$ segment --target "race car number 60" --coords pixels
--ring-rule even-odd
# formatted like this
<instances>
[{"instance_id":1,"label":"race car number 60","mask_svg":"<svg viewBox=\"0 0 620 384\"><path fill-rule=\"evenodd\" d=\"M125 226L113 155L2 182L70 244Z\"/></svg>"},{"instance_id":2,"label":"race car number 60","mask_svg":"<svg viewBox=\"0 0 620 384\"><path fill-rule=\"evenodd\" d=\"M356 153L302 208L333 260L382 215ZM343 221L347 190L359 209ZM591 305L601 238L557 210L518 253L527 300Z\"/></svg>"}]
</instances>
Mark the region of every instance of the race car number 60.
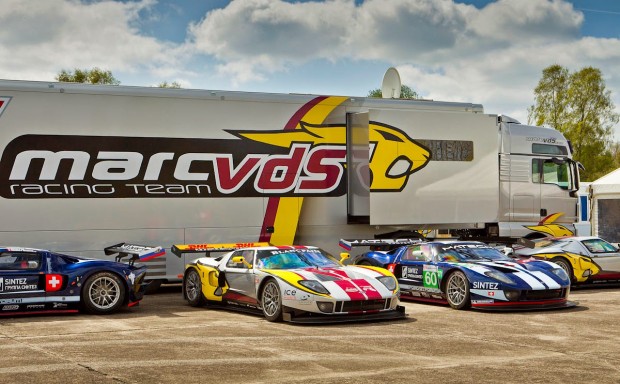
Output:
<instances>
[{"instance_id":1,"label":"race car number 60","mask_svg":"<svg viewBox=\"0 0 620 384\"><path fill-rule=\"evenodd\" d=\"M426 287L438 288L438 282L439 278L438 277L438 273L435 271L423 271L424 285Z\"/></svg>"}]
</instances>

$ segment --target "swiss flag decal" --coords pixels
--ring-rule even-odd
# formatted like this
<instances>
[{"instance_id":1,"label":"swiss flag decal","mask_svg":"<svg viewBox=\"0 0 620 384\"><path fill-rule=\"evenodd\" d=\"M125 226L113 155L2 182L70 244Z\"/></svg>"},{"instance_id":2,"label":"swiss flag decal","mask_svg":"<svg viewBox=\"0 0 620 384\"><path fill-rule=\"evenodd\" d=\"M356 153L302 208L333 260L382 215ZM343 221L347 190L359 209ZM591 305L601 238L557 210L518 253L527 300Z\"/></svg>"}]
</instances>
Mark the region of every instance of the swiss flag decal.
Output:
<instances>
[{"instance_id":1,"label":"swiss flag decal","mask_svg":"<svg viewBox=\"0 0 620 384\"><path fill-rule=\"evenodd\" d=\"M46 292L49 292L58 291L62 288L63 284L63 276L58 274L47 274L46 277L46 289L45 287Z\"/></svg>"}]
</instances>

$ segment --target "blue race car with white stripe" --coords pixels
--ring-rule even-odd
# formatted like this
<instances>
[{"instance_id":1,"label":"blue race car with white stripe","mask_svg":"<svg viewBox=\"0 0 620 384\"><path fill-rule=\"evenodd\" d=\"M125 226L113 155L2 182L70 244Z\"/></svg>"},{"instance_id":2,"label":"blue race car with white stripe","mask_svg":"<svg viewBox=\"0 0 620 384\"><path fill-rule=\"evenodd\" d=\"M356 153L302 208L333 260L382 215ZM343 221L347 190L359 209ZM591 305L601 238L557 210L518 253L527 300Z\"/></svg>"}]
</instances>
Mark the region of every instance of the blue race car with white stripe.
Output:
<instances>
[{"instance_id":1,"label":"blue race car with white stripe","mask_svg":"<svg viewBox=\"0 0 620 384\"><path fill-rule=\"evenodd\" d=\"M57 313L66 313L82 311L94 314L106 314L114 312L123 307L131 307L138 304L143 297L146 286L144 279L146 272L146 266L137 266L133 263L164 255L166 251L161 247L152 247L121 243L104 249L105 255L115 255L116 261L75 257L40 249L16 247L0 247L0 316L12 316L28 314Z\"/></svg>"},{"instance_id":2,"label":"blue race car with white stripe","mask_svg":"<svg viewBox=\"0 0 620 384\"><path fill-rule=\"evenodd\" d=\"M453 308L458 309L472 308L481 309L546 309L574 307L577 303L568 300L570 289L570 279L564 270L555 263L536 260L515 260L496 249L481 242L465 241L430 241L403 246L387 251L370 251L355 259L362 261L375 260L394 274L398 280L401 290L401 299L408 299L417 301L447 303Z\"/></svg>"}]
</instances>

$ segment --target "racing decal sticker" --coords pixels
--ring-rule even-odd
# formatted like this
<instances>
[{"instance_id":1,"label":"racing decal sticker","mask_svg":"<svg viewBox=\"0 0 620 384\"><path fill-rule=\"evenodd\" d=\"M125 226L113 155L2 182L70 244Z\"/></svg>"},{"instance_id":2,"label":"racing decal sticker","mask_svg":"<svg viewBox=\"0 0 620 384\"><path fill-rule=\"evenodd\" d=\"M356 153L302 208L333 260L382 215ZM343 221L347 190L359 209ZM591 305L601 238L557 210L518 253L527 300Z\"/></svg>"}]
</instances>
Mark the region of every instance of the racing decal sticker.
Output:
<instances>
[{"instance_id":1,"label":"racing decal sticker","mask_svg":"<svg viewBox=\"0 0 620 384\"><path fill-rule=\"evenodd\" d=\"M45 287L46 292L52 292L61 290L63 285L63 276L58 274L46 274L45 277L46 285L46 289Z\"/></svg>"},{"instance_id":2,"label":"racing decal sticker","mask_svg":"<svg viewBox=\"0 0 620 384\"><path fill-rule=\"evenodd\" d=\"M382 299L382 295L367 281L363 279L355 279L351 281L364 293L368 300L375 300Z\"/></svg>"},{"instance_id":3,"label":"racing decal sticker","mask_svg":"<svg viewBox=\"0 0 620 384\"><path fill-rule=\"evenodd\" d=\"M423 287L430 288L439 290L439 285L443 276L443 270L437 266L431 265L424 265L422 273L423 279Z\"/></svg>"},{"instance_id":4,"label":"racing decal sticker","mask_svg":"<svg viewBox=\"0 0 620 384\"><path fill-rule=\"evenodd\" d=\"M38 289L38 276L31 276L27 277L8 277L0 278L0 292L16 292L33 291Z\"/></svg>"},{"instance_id":5,"label":"racing decal sticker","mask_svg":"<svg viewBox=\"0 0 620 384\"><path fill-rule=\"evenodd\" d=\"M366 296L352 281L348 280L338 280L333 282L336 285L344 291L348 296L352 300L366 300Z\"/></svg>"},{"instance_id":6,"label":"racing decal sticker","mask_svg":"<svg viewBox=\"0 0 620 384\"><path fill-rule=\"evenodd\" d=\"M564 214L560 212L552 214L544 218L535 226L525 226L527 229L554 237L572 236L575 234L570 229L563 225L554 223L558 218Z\"/></svg>"},{"instance_id":7,"label":"racing decal sticker","mask_svg":"<svg viewBox=\"0 0 620 384\"><path fill-rule=\"evenodd\" d=\"M423 275L420 270L420 267L416 266L409 266L403 265L401 271L401 276L403 279L407 279L417 281L423 281Z\"/></svg>"}]
</instances>

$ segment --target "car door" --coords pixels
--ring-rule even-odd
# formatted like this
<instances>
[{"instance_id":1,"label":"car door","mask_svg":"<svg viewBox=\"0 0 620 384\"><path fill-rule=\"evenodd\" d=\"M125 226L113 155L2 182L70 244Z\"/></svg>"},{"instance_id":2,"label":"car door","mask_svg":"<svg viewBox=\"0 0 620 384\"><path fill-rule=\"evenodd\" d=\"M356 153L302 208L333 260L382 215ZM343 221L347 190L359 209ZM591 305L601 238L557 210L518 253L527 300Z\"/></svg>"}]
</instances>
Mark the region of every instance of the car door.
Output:
<instances>
[{"instance_id":1,"label":"car door","mask_svg":"<svg viewBox=\"0 0 620 384\"><path fill-rule=\"evenodd\" d=\"M41 253L34 251L19 251L5 250L0 252L0 315L5 315L10 313L35 311L45 309L45 283L43 271L43 258Z\"/></svg>"},{"instance_id":2,"label":"car door","mask_svg":"<svg viewBox=\"0 0 620 384\"><path fill-rule=\"evenodd\" d=\"M229 289L225 296L226 300L232 301L243 304L257 305L257 299L254 278L253 268L248 268L248 265L253 266L255 250L239 250L234 252L225 265L224 270ZM241 255L245 260L247 264L243 263L235 263L234 258Z\"/></svg>"},{"instance_id":3,"label":"car door","mask_svg":"<svg viewBox=\"0 0 620 384\"><path fill-rule=\"evenodd\" d=\"M398 263L398 267L395 271L402 292L411 296L420 297L431 297L431 292L439 292L438 288L429 286L424 280L428 280L427 274L436 266L432 265L432 258L431 249L428 244L423 244L419 245L413 245L407 248L400 256L400 260Z\"/></svg>"},{"instance_id":4,"label":"car door","mask_svg":"<svg viewBox=\"0 0 620 384\"><path fill-rule=\"evenodd\" d=\"M587 253L592 259L601 269L601 271L598 277L601 278L620 278L620 252L617 247L600 238L590 239L583 240L579 243L587 250Z\"/></svg>"}]
</instances>

